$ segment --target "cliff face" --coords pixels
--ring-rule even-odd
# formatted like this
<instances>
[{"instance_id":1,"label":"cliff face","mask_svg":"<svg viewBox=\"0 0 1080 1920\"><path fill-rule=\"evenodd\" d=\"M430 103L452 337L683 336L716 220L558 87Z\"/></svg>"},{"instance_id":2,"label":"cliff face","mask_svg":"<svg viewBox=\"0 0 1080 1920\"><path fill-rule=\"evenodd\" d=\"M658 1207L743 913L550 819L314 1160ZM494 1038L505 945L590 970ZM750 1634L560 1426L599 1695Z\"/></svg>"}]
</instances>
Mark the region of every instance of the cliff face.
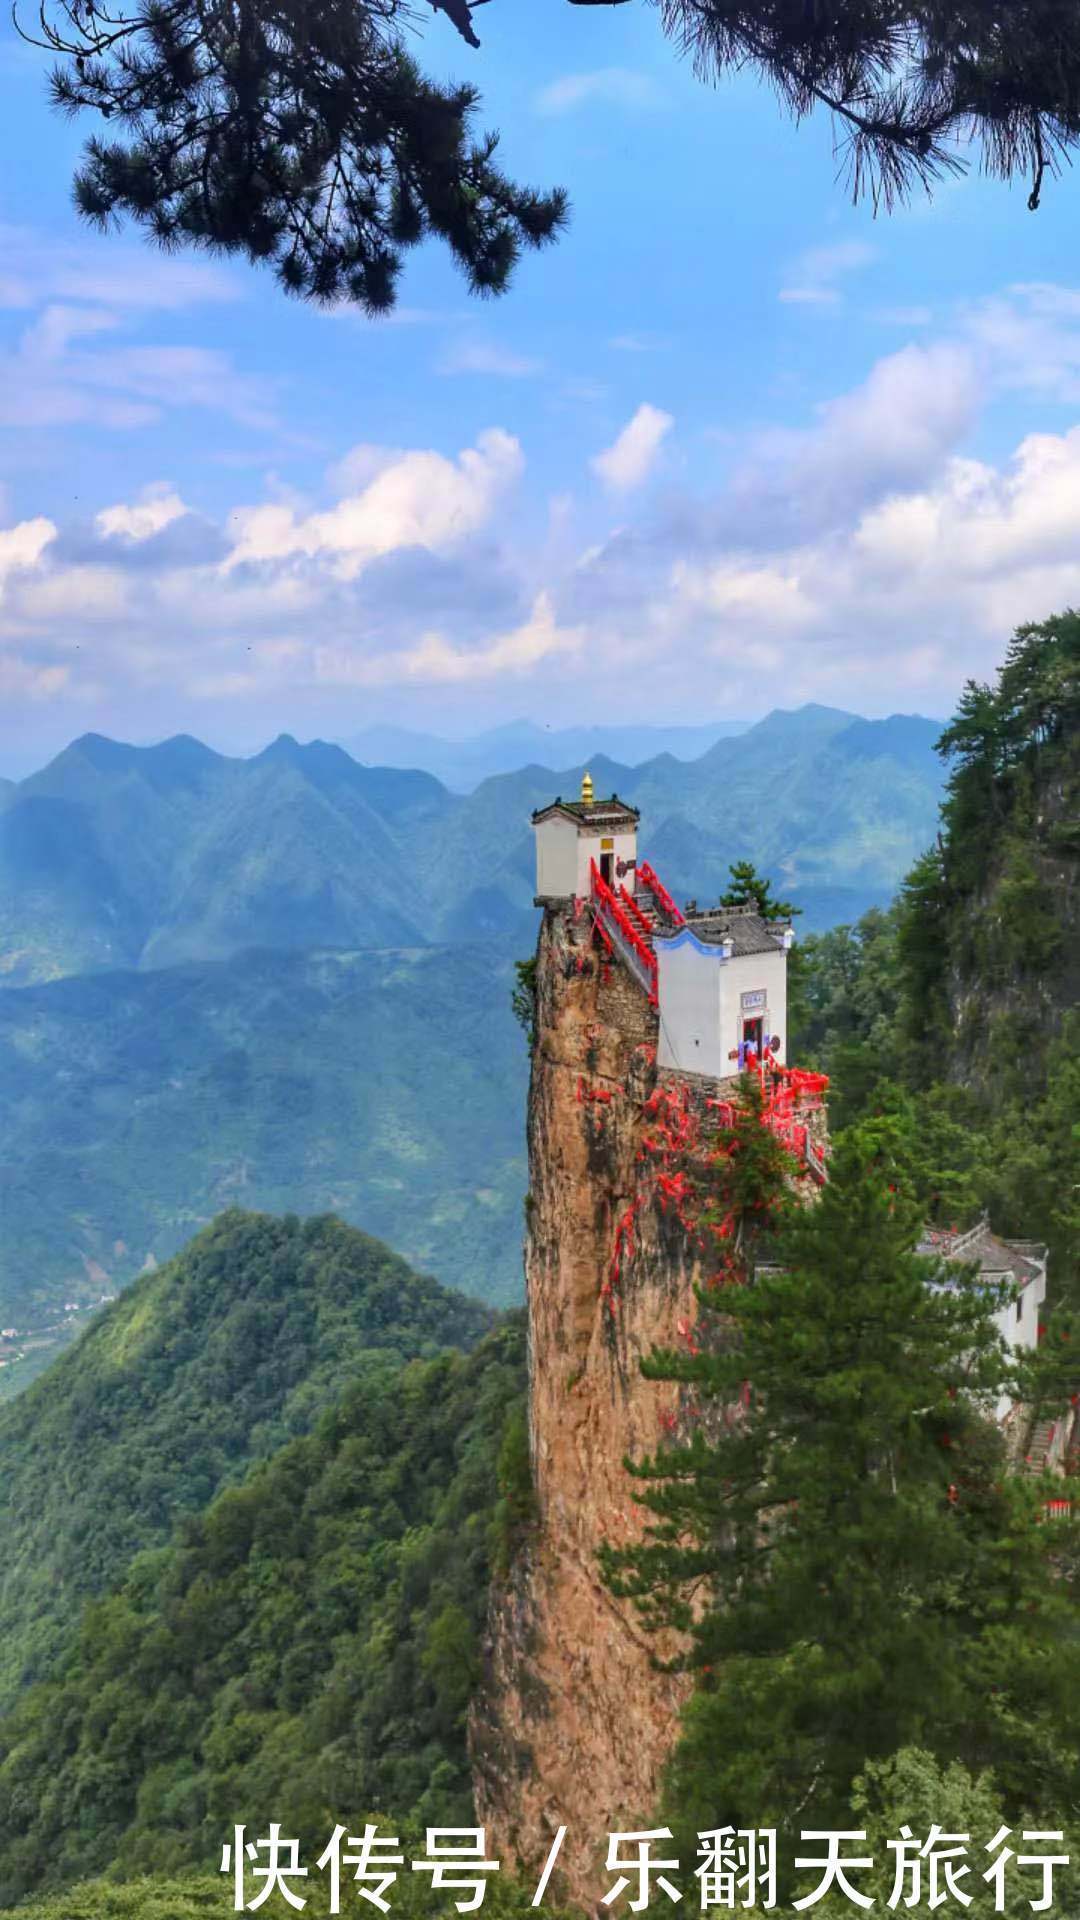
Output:
<instances>
[{"instance_id":1,"label":"cliff face","mask_svg":"<svg viewBox=\"0 0 1080 1920\"><path fill-rule=\"evenodd\" d=\"M678 1179L664 1174L669 1142L693 1127L673 1091L656 1084L656 1014L623 968L605 964L589 949L590 920L548 910L541 933L537 975L537 1027L528 1116L530 1175L526 1253L532 1446L539 1519L529 1545L493 1602L488 1680L473 1715L472 1748L478 1809L497 1857L537 1876L558 1825L570 1828L560 1858L564 1893L591 1906L602 1888L607 1833L649 1822L686 1682L655 1670L656 1641L642 1632L629 1605L615 1600L601 1583L596 1556L603 1541L623 1545L641 1526L623 1456L649 1453L676 1416L675 1388L643 1380L638 1361L656 1345L674 1346L690 1335L700 1255L683 1215Z\"/></svg>"},{"instance_id":2,"label":"cliff face","mask_svg":"<svg viewBox=\"0 0 1080 1920\"><path fill-rule=\"evenodd\" d=\"M1080 1003L1080 740L1079 736L1062 745L1051 766L1033 776L1027 789L1003 809L997 833L985 836L969 887L954 886L944 895L949 918L949 967L945 984L954 1039L946 1057L951 1077L987 1094L1002 1073L1016 1072L1029 1087L1052 1060L1065 1024ZM947 883L957 854L948 846L945 867Z\"/></svg>"},{"instance_id":3,"label":"cliff face","mask_svg":"<svg viewBox=\"0 0 1080 1920\"><path fill-rule=\"evenodd\" d=\"M898 927L904 1019L923 1081L954 1079L994 1107L1005 1097L1029 1104L1060 1065L1062 1047L1076 1057L1080 973L1080 614L1071 610L1016 632L994 685L968 683L939 745L950 766L937 847L918 863L906 882Z\"/></svg>"},{"instance_id":4,"label":"cliff face","mask_svg":"<svg viewBox=\"0 0 1080 1920\"><path fill-rule=\"evenodd\" d=\"M622 1546L641 1534L642 1516L624 1458L640 1458L705 1414L688 1390L643 1379L639 1363L654 1347L694 1346L701 1335L695 1289L733 1271L727 1222L706 1219L703 1180L721 1128L735 1120L732 1085L656 1072L657 1015L629 971L593 949L590 913L548 908L538 949L536 1025L528 1119L530 1182L526 1244L531 1441L538 1519L508 1578L492 1595L486 1677L473 1709L470 1737L477 1808L497 1857L536 1880L560 1825L569 1829L559 1859L558 1894L592 1911L604 1886L607 1834L651 1825L688 1681L656 1667L680 1651L676 1637L645 1634L631 1605L615 1599L600 1579L601 1545ZM799 1180L812 1187L822 1176L827 1127L821 1100L797 1116Z\"/></svg>"}]
</instances>

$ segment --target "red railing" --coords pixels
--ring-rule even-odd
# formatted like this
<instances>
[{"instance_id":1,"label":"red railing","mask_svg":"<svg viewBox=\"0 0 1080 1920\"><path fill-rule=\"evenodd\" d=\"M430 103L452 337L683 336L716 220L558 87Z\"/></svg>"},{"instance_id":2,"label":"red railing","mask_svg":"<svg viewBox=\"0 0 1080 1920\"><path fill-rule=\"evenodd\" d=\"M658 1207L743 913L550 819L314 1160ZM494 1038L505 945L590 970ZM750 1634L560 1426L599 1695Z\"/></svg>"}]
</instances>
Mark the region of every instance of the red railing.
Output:
<instances>
[{"instance_id":1,"label":"red railing","mask_svg":"<svg viewBox=\"0 0 1080 1920\"><path fill-rule=\"evenodd\" d=\"M664 912L677 927L685 924L684 916L648 862L641 862L636 869L637 879L652 893Z\"/></svg>"},{"instance_id":2,"label":"red railing","mask_svg":"<svg viewBox=\"0 0 1080 1920\"><path fill-rule=\"evenodd\" d=\"M650 923L631 893L629 893L624 884L620 884L619 893L620 898L632 915L646 940L651 942L652 928Z\"/></svg>"},{"instance_id":3,"label":"red railing","mask_svg":"<svg viewBox=\"0 0 1080 1920\"><path fill-rule=\"evenodd\" d=\"M594 916L599 930L610 948L612 933L617 934L624 957L646 990L651 1003L656 1005L658 997L656 956L636 928L609 885L602 877L595 861L590 861L590 871Z\"/></svg>"},{"instance_id":4,"label":"red railing","mask_svg":"<svg viewBox=\"0 0 1080 1920\"><path fill-rule=\"evenodd\" d=\"M821 1105L829 1086L829 1079L827 1075L789 1067L775 1067L774 1072L776 1080L772 1096L774 1106L777 1111L789 1114L815 1108Z\"/></svg>"}]
</instances>

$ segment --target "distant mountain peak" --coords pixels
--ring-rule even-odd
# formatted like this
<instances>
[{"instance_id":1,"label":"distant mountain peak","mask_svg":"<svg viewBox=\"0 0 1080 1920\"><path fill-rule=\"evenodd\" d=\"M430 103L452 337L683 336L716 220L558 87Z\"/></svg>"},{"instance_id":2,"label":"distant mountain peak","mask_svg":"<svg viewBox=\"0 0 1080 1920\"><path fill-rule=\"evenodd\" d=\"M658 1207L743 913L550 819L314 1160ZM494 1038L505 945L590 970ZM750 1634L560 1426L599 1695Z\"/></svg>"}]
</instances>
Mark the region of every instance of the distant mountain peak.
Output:
<instances>
[{"instance_id":1,"label":"distant mountain peak","mask_svg":"<svg viewBox=\"0 0 1080 1920\"><path fill-rule=\"evenodd\" d=\"M815 702L807 702L795 708L774 708L750 730L754 733L788 731L805 731L811 728L837 730L856 721L860 716L850 711Z\"/></svg>"},{"instance_id":2,"label":"distant mountain peak","mask_svg":"<svg viewBox=\"0 0 1080 1920\"><path fill-rule=\"evenodd\" d=\"M132 764L140 750L129 743L117 741L96 732L89 732L76 738L58 759L68 756L79 757L101 771L114 771Z\"/></svg>"}]
</instances>

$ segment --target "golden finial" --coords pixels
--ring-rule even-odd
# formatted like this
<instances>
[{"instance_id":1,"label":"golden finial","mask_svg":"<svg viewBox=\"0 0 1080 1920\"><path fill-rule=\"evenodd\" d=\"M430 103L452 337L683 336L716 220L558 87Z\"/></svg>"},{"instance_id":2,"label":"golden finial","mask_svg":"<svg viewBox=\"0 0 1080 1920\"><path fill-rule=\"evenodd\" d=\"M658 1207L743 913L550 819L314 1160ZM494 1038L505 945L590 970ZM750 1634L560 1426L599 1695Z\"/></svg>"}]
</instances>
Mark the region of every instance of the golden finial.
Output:
<instances>
[{"instance_id":1,"label":"golden finial","mask_svg":"<svg viewBox=\"0 0 1080 1920\"><path fill-rule=\"evenodd\" d=\"M586 771L583 776L581 788L581 803L588 805L594 804L594 790L590 771Z\"/></svg>"}]
</instances>

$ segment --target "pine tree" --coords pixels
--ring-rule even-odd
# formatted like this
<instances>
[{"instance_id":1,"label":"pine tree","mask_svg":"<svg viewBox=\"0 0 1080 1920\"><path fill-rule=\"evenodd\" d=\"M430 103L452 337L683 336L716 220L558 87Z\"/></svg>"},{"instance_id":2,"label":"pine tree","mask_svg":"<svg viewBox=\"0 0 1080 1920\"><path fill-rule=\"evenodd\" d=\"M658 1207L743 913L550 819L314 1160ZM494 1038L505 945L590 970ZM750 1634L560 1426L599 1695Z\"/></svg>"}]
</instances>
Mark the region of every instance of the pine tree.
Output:
<instances>
[{"instance_id":1,"label":"pine tree","mask_svg":"<svg viewBox=\"0 0 1080 1920\"><path fill-rule=\"evenodd\" d=\"M716 1825L843 1825L850 1786L863 1765L915 1742L939 1756L998 1766L1002 1792L1013 1807L1077 1784L1076 1744L1058 1702L1080 1678L1069 1584L1051 1571L1048 1530L1037 1525L1038 1496L1006 1473L998 1429L986 1415L1009 1372L982 1287L913 1253L921 1223L896 1163L896 1131L885 1122L856 1129L837 1145L829 1184L817 1205L787 1209L773 1264L757 1267L751 1282L702 1296L716 1323L697 1355L657 1352L644 1367L650 1377L681 1382L700 1410L686 1441L632 1467L650 1523L643 1544L606 1556L606 1573L616 1590L634 1598L647 1625L681 1627L697 1682L669 1772L667 1808L684 1834Z\"/></svg>"},{"instance_id":2,"label":"pine tree","mask_svg":"<svg viewBox=\"0 0 1080 1920\"><path fill-rule=\"evenodd\" d=\"M728 887L720 897L720 906L754 906L765 920L780 922L790 920L802 910L790 903L775 899L772 894L770 879L758 873L751 861L736 861L729 866L730 880Z\"/></svg>"},{"instance_id":3,"label":"pine tree","mask_svg":"<svg viewBox=\"0 0 1080 1920\"><path fill-rule=\"evenodd\" d=\"M103 10L96 0L61 0L41 14L45 44L60 56L51 83L54 104L71 116L89 110L107 121L118 137L91 137L74 186L81 214L103 229L127 214L166 249L189 244L271 265L285 290L325 303L349 299L373 315L392 307L405 252L430 234L446 242L475 293L502 291L524 246L540 246L555 235L566 219L566 195L517 187L495 165L497 135L472 136L471 121L479 97L472 86L443 86L426 78L406 50L395 22L407 12L401 0L284 0L205 6L197 0L154 0L123 17Z\"/></svg>"},{"instance_id":4,"label":"pine tree","mask_svg":"<svg viewBox=\"0 0 1080 1920\"><path fill-rule=\"evenodd\" d=\"M448 243L476 293L501 292L522 249L552 239L566 219L566 195L515 186L494 165L495 135L472 142L468 126L479 96L471 86L444 87L422 75L400 36L409 0L240 0L205 7L196 0L145 0L127 13L96 0L42 0L27 37L60 56L51 82L53 102L68 114L90 111L108 123L114 138L91 137L74 186L81 213L104 229L127 214L164 246L197 245L271 264L287 290L318 300L352 299L374 314L391 307L404 252L430 233ZM765 78L796 119L822 107L832 115L852 190L887 206L966 168L973 148L988 173L1031 180L1030 207L1038 206L1046 174L1059 172L1080 139L1080 8L1075 0L964 0L657 0L663 28L708 81L747 69ZM480 46L469 0L430 0L473 49Z\"/></svg>"},{"instance_id":5,"label":"pine tree","mask_svg":"<svg viewBox=\"0 0 1080 1920\"><path fill-rule=\"evenodd\" d=\"M1080 138L1080 11L1075 0L1013 0L1005 9L995 0L775 0L658 0L665 29L691 55L703 79L749 68L768 80L797 120L822 106L833 115L853 197L868 191L876 205L892 206L911 192L966 170L972 145L985 171L1005 180L1027 176L1031 211L1038 207L1047 173L1058 173Z\"/></svg>"}]
</instances>

